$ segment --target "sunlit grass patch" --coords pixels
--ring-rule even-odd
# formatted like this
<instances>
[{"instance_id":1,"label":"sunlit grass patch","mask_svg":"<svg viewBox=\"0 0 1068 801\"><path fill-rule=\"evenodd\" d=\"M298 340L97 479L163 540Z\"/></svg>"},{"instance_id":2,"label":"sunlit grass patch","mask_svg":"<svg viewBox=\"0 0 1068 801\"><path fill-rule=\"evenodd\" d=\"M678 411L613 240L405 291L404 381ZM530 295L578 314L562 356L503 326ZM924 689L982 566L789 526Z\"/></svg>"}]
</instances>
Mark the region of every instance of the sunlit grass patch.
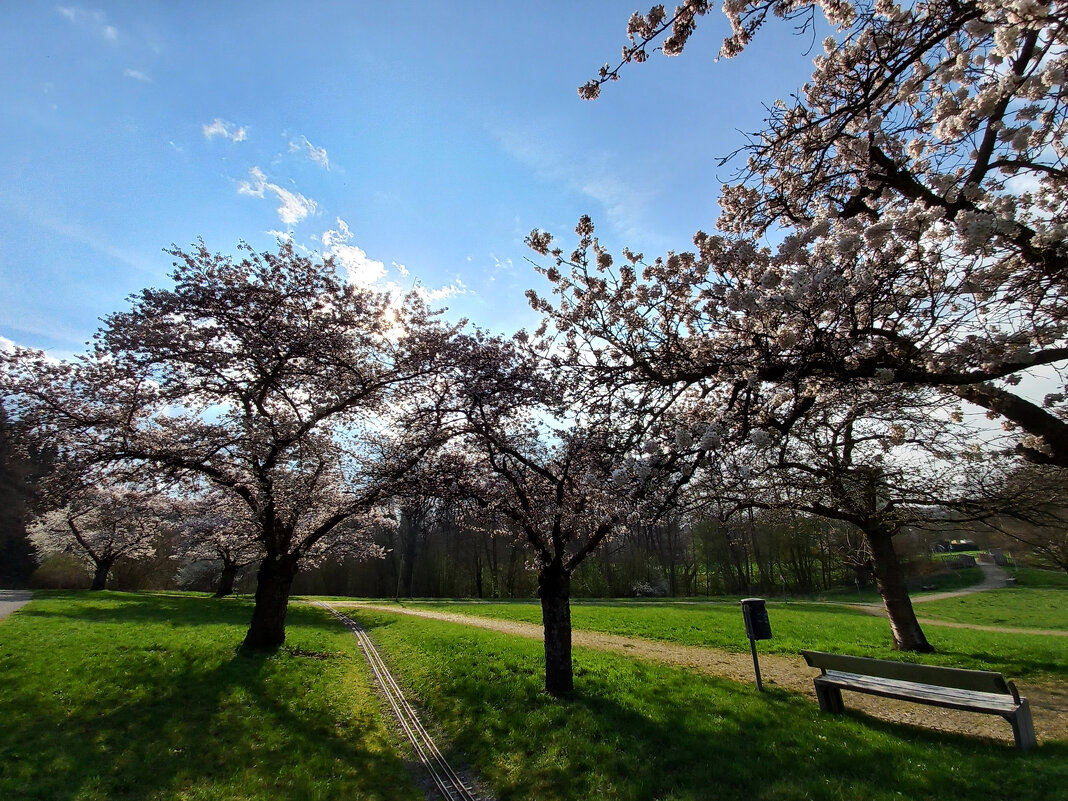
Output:
<instances>
[{"instance_id":1,"label":"sunlit grass patch","mask_svg":"<svg viewBox=\"0 0 1068 801\"><path fill-rule=\"evenodd\" d=\"M1064 590L1021 587L1012 587L936 601L927 602L916 609L920 615L941 620L1013 628L1026 628L1060 630L1068 631L1068 594Z\"/></svg>"}]
</instances>

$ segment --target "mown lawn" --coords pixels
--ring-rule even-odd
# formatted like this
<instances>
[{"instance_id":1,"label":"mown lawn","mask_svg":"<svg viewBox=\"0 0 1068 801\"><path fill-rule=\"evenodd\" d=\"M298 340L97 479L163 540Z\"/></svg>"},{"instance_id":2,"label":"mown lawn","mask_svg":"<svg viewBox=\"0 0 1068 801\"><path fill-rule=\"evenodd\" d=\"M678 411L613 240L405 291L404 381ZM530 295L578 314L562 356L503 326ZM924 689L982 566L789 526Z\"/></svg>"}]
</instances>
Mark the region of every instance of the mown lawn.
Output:
<instances>
[{"instance_id":1,"label":"mown lawn","mask_svg":"<svg viewBox=\"0 0 1068 801\"><path fill-rule=\"evenodd\" d=\"M270 656L247 656L236 653L252 611L248 602L175 595L105 593L50 593L0 623L0 800L42 799L72 801L140 799L373 799L414 801L422 798L382 721L365 664L353 638L322 610L291 606L286 648Z\"/></svg>"},{"instance_id":2,"label":"mown lawn","mask_svg":"<svg viewBox=\"0 0 1068 801\"><path fill-rule=\"evenodd\" d=\"M1068 637L1008 634L927 626L924 631L938 652L930 655L903 654L892 650L888 621L843 605L768 601L768 610L774 639L760 643L761 652L796 654L802 649L824 650L881 658L891 658L1001 671L1013 678L1068 677ZM738 604L684 604L630 605L578 602L572 605L573 628L743 652L749 649ZM404 602L404 606L541 624L540 606L535 602L524 603ZM922 617L926 604L916 606Z\"/></svg>"},{"instance_id":3,"label":"mown lawn","mask_svg":"<svg viewBox=\"0 0 1068 801\"><path fill-rule=\"evenodd\" d=\"M1030 628L1068 631L1068 593L1063 590L1022 587L1012 587L924 603L916 607L918 614L923 617L959 622L1015 628Z\"/></svg>"},{"instance_id":4,"label":"mown lawn","mask_svg":"<svg viewBox=\"0 0 1068 801\"><path fill-rule=\"evenodd\" d=\"M1009 568L1008 572L1017 579L1019 586L1024 587L1056 589L1068 590L1068 572L1057 570L1044 570L1028 568Z\"/></svg>"},{"instance_id":5,"label":"mown lawn","mask_svg":"<svg viewBox=\"0 0 1068 801\"><path fill-rule=\"evenodd\" d=\"M1063 799L1068 780L1068 743L1048 743L1029 754L978 739L883 723L849 713L841 717L824 716L810 699L775 688L761 695L753 687L596 651L576 649L576 693L560 700L544 693L540 642L441 622L357 609L351 613L369 628L402 684L414 691L457 748L490 783L500 801L527 799L593 800L686 799L805 801L932 799L972 801L1007 798L1040 801Z\"/></svg>"}]
</instances>

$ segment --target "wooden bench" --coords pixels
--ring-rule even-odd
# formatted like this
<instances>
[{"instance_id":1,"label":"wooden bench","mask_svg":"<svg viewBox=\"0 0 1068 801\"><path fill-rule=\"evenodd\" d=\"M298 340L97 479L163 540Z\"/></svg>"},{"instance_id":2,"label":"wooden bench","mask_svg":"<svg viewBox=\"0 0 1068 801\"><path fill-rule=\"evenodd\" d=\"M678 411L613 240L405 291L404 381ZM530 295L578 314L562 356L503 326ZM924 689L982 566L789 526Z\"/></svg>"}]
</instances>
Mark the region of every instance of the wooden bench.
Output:
<instances>
[{"instance_id":1,"label":"wooden bench","mask_svg":"<svg viewBox=\"0 0 1068 801\"><path fill-rule=\"evenodd\" d=\"M837 714L843 711L842 690L857 692L955 709L999 715L1011 723L1017 747L1025 751L1037 746L1030 709L1026 698L1021 698L1014 684L996 672L950 668L802 650L802 654L809 666L821 669L821 675L814 678L815 689L821 710Z\"/></svg>"}]
</instances>

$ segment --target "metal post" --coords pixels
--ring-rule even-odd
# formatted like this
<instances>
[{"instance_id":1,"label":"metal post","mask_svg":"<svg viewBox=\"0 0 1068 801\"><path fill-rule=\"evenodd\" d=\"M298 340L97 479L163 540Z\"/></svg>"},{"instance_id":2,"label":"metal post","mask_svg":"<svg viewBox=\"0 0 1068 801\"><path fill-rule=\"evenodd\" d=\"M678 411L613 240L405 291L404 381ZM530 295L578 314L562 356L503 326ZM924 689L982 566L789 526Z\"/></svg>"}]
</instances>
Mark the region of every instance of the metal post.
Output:
<instances>
[{"instance_id":1,"label":"metal post","mask_svg":"<svg viewBox=\"0 0 1068 801\"><path fill-rule=\"evenodd\" d=\"M750 638L751 651L756 679L756 683L759 691L763 692L763 688L757 653L754 639Z\"/></svg>"}]
</instances>

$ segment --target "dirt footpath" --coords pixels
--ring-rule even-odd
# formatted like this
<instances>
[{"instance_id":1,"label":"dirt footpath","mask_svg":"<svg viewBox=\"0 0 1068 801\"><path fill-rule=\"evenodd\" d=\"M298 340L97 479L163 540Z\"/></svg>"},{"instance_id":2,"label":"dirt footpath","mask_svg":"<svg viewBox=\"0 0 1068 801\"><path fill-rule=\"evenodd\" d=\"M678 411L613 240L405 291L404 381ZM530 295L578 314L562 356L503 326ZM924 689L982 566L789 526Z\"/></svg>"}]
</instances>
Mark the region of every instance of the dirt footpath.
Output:
<instances>
[{"instance_id":1,"label":"dirt footpath","mask_svg":"<svg viewBox=\"0 0 1068 801\"><path fill-rule=\"evenodd\" d=\"M682 645L587 631L573 630L573 645L621 653L643 660L681 667L747 684L755 684L751 655L747 653L734 653L718 649ZM972 735L983 736L1012 744L1013 740L1010 724L998 717L945 709L846 692L846 708L862 711L883 720ZM1068 740L1068 686L1018 683L1020 694L1029 699L1038 740ZM363 608L451 622L534 639L542 639L542 629L538 625L381 604L359 603L333 603L333 607ZM808 695L815 701L812 678L820 672L808 667L802 658L770 654L760 654L761 675L765 683Z\"/></svg>"}]
</instances>

